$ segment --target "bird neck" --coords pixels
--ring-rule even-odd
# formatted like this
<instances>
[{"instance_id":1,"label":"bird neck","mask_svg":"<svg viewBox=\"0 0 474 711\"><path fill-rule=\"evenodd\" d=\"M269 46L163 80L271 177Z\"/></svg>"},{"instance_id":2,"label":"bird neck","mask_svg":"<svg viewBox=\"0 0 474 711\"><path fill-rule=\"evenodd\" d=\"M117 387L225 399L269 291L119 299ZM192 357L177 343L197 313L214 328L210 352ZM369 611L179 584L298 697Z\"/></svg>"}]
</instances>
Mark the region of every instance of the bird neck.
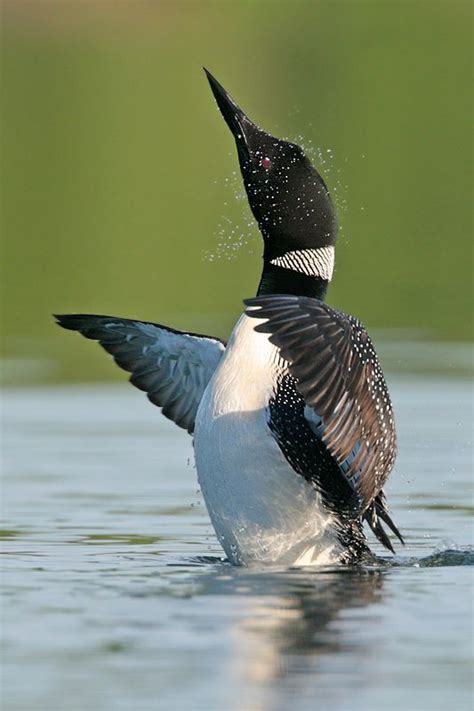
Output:
<instances>
[{"instance_id":1,"label":"bird neck","mask_svg":"<svg viewBox=\"0 0 474 711\"><path fill-rule=\"evenodd\" d=\"M263 270L257 293L257 296L275 294L288 294L315 298L320 300L324 300L329 283L327 279L302 273L294 270L282 267L276 265L265 261Z\"/></svg>"}]
</instances>

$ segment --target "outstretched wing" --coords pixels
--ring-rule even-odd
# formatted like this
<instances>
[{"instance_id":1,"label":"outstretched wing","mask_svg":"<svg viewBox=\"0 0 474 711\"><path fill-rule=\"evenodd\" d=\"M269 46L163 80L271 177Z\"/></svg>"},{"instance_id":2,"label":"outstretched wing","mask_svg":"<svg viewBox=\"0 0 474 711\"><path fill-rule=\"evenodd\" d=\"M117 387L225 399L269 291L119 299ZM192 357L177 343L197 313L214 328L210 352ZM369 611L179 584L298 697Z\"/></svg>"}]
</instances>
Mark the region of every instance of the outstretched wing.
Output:
<instances>
[{"instance_id":1,"label":"outstretched wing","mask_svg":"<svg viewBox=\"0 0 474 711\"><path fill-rule=\"evenodd\" d=\"M289 362L289 372L297 382L297 386L307 405L322 422L318 427L318 434L350 483L360 496L363 514L381 490L394 464L396 447L396 437L392 407L386 383L371 341L363 325L355 318L338 311L315 299L288 295L272 295L246 300L248 316L268 320L256 326L255 331L269 334L269 340L279 348L282 357Z\"/></svg>"},{"instance_id":2,"label":"outstretched wing","mask_svg":"<svg viewBox=\"0 0 474 711\"><path fill-rule=\"evenodd\" d=\"M225 344L218 339L206 336L181 332L153 323L106 316L73 314L56 316L58 324L67 329L78 331L87 338L97 340L121 368L131 373L130 382L138 388L146 392L151 402L161 407L164 415L192 434L198 406L207 385L225 349Z\"/></svg>"}]
</instances>

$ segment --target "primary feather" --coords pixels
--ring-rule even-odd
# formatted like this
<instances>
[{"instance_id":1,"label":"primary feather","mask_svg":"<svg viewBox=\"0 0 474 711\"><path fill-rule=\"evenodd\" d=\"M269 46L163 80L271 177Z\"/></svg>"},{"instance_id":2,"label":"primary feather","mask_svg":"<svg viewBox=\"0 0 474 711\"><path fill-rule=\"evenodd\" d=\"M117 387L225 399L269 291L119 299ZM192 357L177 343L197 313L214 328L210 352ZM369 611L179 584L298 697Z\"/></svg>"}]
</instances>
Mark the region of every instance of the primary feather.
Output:
<instances>
[{"instance_id":1,"label":"primary feather","mask_svg":"<svg viewBox=\"0 0 474 711\"><path fill-rule=\"evenodd\" d=\"M225 349L225 344L219 339L197 334L185 333L155 323L108 316L73 314L55 316L59 324L66 329L78 331L87 338L98 341L120 367L131 373L130 382L138 388L145 391L150 401L161 408L164 415L189 432L193 433L196 413L204 391Z\"/></svg>"}]
</instances>

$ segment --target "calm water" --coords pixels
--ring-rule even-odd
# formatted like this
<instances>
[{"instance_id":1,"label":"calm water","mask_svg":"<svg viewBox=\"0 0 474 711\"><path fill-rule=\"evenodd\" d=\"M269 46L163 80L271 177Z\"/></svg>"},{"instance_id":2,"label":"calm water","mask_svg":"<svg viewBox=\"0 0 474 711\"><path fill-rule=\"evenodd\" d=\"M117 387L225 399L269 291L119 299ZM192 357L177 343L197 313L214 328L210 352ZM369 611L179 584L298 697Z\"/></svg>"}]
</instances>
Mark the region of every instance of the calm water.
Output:
<instances>
[{"instance_id":1,"label":"calm water","mask_svg":"<svg viewBox=\"0 0 474 711\"><path fill-rule=\"evenodd\" d=\"M160 416L142 395L128 386L83 386L8 390L4 392L3 577L3 710L51 711L189 709L268 711L288 709L470 709L472 682L472 542L471 439L472 405L469 380L461 378L398 376L390 380L399 424L400 456L388 493L394 517L408 540L393 559L373 545L384 561L370 569L325 569L317 571L263 571L232 568L223 560L197 488L190 437Z\"/></svg>"}]
</instances>

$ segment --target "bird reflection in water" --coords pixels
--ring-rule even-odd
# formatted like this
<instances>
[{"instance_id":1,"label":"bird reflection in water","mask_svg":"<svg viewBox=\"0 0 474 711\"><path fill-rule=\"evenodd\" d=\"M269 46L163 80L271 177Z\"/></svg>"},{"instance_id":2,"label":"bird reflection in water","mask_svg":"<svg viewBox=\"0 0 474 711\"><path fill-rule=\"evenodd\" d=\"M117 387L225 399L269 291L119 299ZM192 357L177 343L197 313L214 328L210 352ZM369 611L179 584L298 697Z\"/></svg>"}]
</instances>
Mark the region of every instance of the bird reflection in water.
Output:
<instances>
[{"instance_id":1,"label":"bird reflection in water","mask_svg":"<svg viewBox=\"0 0 474 711\"><path fill-rule=\"evenodd\" d=\"M201 595L212 595L233 603L229 634L233 642L228 658L219 671L253 698L251 708L276 708L272 703L285 697L296 682L295 693L304 694L303 686L316 690L318 675L324 672L324 656L353 651L357 646L358 670L348 669L362 681L365 663L369 675L370 659L377 651L359 636L351 634L342 620L348 616L356 616L362 625L368 611L361 614L357 611L383 601L384 570L380 567L364 568L344 568L340 567L275 571L229 568L222 574L200 577ZM262 696L263 706L259 703L254 707L255 695ZM244 709L249 706L244 698ZM216 600L216 611L220 608Z\"/></svg>"}]
</instances>

